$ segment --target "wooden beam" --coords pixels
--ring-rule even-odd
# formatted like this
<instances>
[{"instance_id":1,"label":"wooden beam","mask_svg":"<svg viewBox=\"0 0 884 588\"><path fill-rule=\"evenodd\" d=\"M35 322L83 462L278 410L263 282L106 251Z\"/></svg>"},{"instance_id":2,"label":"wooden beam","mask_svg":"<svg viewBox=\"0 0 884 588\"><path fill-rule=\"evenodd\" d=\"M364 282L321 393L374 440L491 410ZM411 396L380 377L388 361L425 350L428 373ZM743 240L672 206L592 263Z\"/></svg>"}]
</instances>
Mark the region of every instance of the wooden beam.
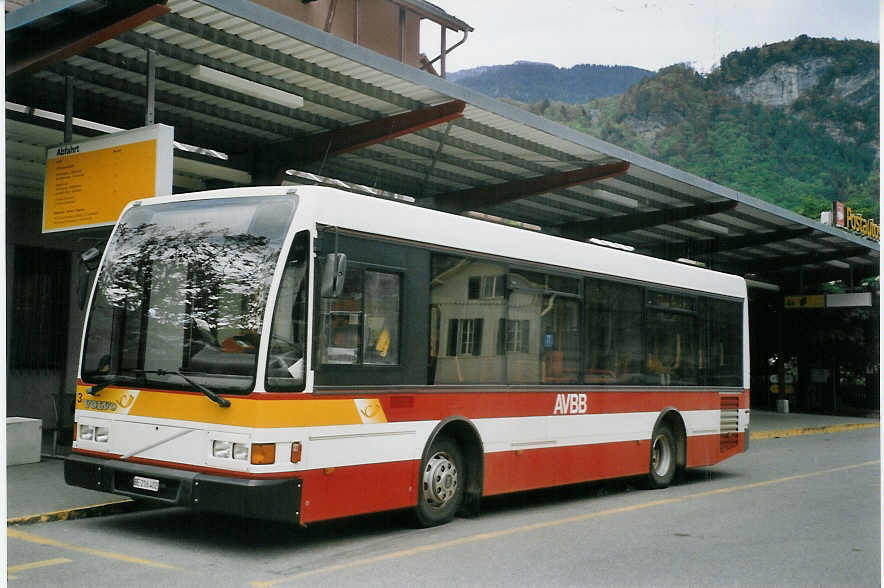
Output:
<instances>
[{"instance_id":1,"label":"wooden beam","mask_svg":"<svg viewBox=\"0 0 884 588\"><path fill-rule=\"evenodd\" d=\"M265 178L278 176L287 169L295 167L300 163L305 163L339 155L386 141L430 127L452 121L462 116L466 103L458 100L380 119L268 146L254 154L256 175Z\"/></svg>"},{"instance_id":2,"label":"wooden beam","mask_svg":"<svg viewBox=\"0 0 884 588\"><path fill-rule=\"evenodd\" d=\"M558 226L561 235L569 238L581 240L649 228L665 224L712 215L733 209L738 203L735 199L716 202L708 202L689 206L669 208L642 213L607 217L586 221L580 221L567 223Z\"/></svg>"},{"instance_id":3,"label":"wooden beam","mask_svg":"<svg viewBox=\"0 0 884 588\"><path fill-rule=\"evenodd\" d=\"M467 210L476 210L509 202L530 196L621 175L627 172L630 166L629 162L621 161L614 163L598 165L571 171L555 173L536 177L441 194L434 196L435 208L457 213Z\"/></svg>"},{"instance_id":4,"label":"wooden beam","mask_svg":"<svg viewBox=\"0 0 884 588\"><path fill-rule=\"evenodd\" d=\"M28 72L37 71L55 63L62 61L68 57L78 54L89 48L116 37L121 33L131 30L157 17L171 11L165 4L165 0L160 2L147 7L139 11L93 30L83 30L73 37L64 37L56 43L21 56L11 56L7 46L6 77ZM48 35L43 36L47 38L52 38Z\"/></svg>"}]
</instances>

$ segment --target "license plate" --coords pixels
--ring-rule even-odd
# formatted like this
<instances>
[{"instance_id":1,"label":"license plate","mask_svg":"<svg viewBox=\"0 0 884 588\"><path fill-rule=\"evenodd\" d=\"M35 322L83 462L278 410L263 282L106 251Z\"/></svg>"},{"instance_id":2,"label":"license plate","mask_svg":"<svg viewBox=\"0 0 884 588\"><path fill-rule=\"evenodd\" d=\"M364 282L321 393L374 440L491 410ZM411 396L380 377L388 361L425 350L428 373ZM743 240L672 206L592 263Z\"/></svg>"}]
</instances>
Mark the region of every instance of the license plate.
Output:
<instances>
[{"instance_id":1,"label":"license plate","mask_svg":"<svg viewBox=\"0 0 884 588\"><path fill-rule=\"evenodd\" d=\"M138 476L134 476L132 484L133 488L151 491L154 492L158 492L159 488L159 480L157 479L147 478Z\"/></svg>"}]
</instances>

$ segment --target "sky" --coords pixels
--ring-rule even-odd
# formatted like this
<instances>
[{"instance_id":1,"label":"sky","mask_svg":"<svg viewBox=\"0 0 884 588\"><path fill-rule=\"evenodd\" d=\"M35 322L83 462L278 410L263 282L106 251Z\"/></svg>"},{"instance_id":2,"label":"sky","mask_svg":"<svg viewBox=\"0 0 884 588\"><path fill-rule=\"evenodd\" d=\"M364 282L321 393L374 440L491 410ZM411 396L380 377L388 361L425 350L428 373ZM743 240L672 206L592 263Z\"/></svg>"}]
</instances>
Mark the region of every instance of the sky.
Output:
<instances>
[{"instance_id":1,"label":"sky","mask_svg":"<svg viewBox=\"0 0 884 588\"><path fill-rule=\"evenodd\" d=\"M446 67L449 72L485 65L509 64L519 60L547 62L564 68L583 63L611 65L628 65L655 70L677 63L690 62L698 71L707 72L728 52L790 39L800 35L880 41L879 0L486 0L431 0L435 4L474 28L467 41L448 56ZM438 25L424 21L421 35L423 51L432 59L440 53L440 30ZM449 31L446 38L449 46L460 39L461 34Z\"/></svg>"}]
</instances>

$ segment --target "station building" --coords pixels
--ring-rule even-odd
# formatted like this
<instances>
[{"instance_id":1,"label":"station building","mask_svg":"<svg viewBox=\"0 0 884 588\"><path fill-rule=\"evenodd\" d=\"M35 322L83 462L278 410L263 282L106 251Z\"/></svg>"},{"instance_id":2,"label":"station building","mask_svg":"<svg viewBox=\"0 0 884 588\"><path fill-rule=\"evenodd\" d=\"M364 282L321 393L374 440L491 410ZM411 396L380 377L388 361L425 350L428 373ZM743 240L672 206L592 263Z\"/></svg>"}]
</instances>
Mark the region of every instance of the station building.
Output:
<instances>
[{"instance_id":1,"label":"station building","mask_svg":"<svg viewBox=\"0 0 884 588\"><path fill-rule=\"evenodd\" d=\"M393 197L424 206L669 259L744 276L749 284L753 407L770 408L789 400L793 410L826 411L878 408L878 240L824 224L600 140L447 81L446 58L451 51L469 51L470 25L425 0L131 0L123 3L92 0L6 0L6 103L7 415L41 418L46 430L69 432L84 316L78 302L82 251L105 244L113 221L126 201L149 195L251 185L318 183L343 187L371 197ZM128 149L145 136L166 146L146 154L160 161L146 188L134 170L97 155ZM61 161L81 150L103 174L99 183ZM420 31L438 31L438 52L420 54ZM826 285L835 280L842 291L834 295Z\"/></svg>"}]
</instances>

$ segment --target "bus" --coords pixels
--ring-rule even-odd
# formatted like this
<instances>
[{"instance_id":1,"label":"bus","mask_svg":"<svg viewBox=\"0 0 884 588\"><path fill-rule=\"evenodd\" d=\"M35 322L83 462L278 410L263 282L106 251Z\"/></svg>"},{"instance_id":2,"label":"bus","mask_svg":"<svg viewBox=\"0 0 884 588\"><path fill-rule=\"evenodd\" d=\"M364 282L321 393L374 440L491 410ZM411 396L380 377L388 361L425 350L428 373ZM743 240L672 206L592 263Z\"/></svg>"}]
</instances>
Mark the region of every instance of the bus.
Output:
<instances>
[{"instance_id":1,"label":"bus","mask_svg":"<svg viewBox=\"0 0 884 588\"><path fill-rule=\"evenodd\" d=\"M681 470L712 465L747 450L749 418L749 364L746 284L740 277L410 204L318 186L228 189L134 201L125 208L104 250L89 299L78 374L73 448L65 463L66 483L155 503L301 524L392 509L412 509L420 525L433 526L478 511L481 497L618 477L640 476L649 488L666 488Z\"/></svg>"}]
</instances>

